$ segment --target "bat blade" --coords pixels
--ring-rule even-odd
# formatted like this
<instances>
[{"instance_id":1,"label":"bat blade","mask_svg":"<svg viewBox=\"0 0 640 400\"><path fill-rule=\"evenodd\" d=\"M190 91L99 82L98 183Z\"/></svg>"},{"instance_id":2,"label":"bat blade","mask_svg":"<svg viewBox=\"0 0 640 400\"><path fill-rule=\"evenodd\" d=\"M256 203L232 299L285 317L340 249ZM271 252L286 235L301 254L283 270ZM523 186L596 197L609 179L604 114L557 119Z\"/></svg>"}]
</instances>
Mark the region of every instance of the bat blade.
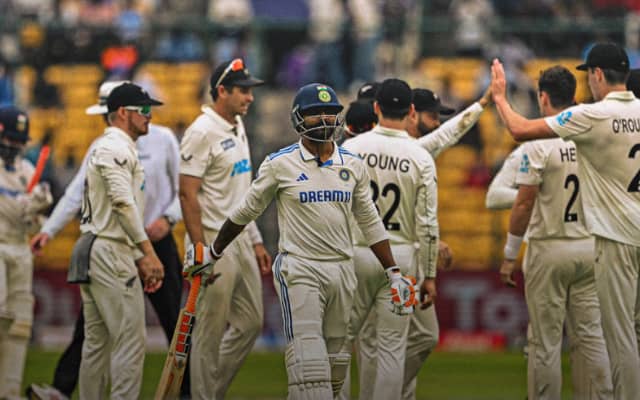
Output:
<instances>
[{"instance_id":1,"label":"bat blade","mask_svg":"<svg viewBox=\"0 0 640 400\"><path fill-rule=\"evenodd\" d=\"M160 380L157 387L154 400L171 399L178 399L180 396L180 390L186 366L188 356L191 345L191 336L195 319L195 302L197 298L200 286L201 276L199 275L193 278L186 305L180 312L178 320L165 362Z\"/></svg>"}]
</instances>

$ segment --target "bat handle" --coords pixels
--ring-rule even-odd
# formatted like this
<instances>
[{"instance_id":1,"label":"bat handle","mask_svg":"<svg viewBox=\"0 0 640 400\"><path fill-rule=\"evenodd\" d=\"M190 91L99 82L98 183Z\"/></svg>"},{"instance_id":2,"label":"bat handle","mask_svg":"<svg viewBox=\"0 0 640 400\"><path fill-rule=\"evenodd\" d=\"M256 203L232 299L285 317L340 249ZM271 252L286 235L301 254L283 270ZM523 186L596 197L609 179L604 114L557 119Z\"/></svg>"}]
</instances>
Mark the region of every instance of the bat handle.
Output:
<instances>
[{"instance_id":1,"label":"bat handle","mask_svg":"<svg viewBox=\"0 0 640 400\"><path fill-rule=\"evenodd\" d=\"M198 275L194 276L191 282L191 285L185 307L186 310L192 313L195 311L195 307L201 283L202 275L198 274Z\"/></svg>"}]
</instances>

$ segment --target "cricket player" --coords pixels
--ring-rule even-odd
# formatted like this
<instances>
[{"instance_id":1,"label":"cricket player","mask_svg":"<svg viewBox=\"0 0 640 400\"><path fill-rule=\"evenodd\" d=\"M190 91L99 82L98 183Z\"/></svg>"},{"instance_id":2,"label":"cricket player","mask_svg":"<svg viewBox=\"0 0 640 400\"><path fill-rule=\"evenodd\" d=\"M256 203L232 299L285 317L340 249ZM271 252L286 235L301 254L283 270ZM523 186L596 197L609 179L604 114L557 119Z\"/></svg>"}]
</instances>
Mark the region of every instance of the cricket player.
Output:
<instances>
[{"instance_id":1,"label":"cricket player","mask_svg":"<svg viewBox=\"0 0 640 400\"><path fill-rule=\"evenodd\" d=\"M531 120L525 118L511 108L506 98L506 82L503 65L495 59L492 66L492 94L501 117L516 141L560 137L574 142L577 150L578 172L587 229L595 238L595 283L601 310L603 331L611 365L615 399L634 399L640 392L640 358L638 352L638 334L640 323L638 295L638 281L640 270L640 156L640 123L637 117L640 113L640 101L624 87L629 74L629 62L627 54L619 45L612 43L598 43L590 51L585 62L577 68L587 72L588 81L595 103L572 106L555 116ZM514 242L509 247L516 247Z\"/></svg>"},{"instance_id":2,"label":"cricket player","mask_svg":"<svg viewBox=\"0 0 640 400\"><path fill-rule=\"evenodd\" d=\"M382 266L378 271L388 302L387 313L407 314L413 310L414 300L413 283L403 276L391 253L388 237L369 193L370 178L360 157L334 144L335 136L343 127L338 114L342 109L333 88L316 82L302 87L295 96L291 114L294 129L301 135L300 141L268 156L262 164L247 196L226 221L215 240L205 251L205 258L200 264L214 263L223 256L223 251L248 223L258 217L275 197L277 207L280 234L279 253L273 265L274 282L281 303L285 336L287 341L285 355L290 399L330 399L339 393L350 361L350 353L341 351L346 335L356 282L352 259L353 255L351 218L355 218L367 243ZM204 268L192 260L186 260L186 272Z\"/></svg>"},{"instance_id":3,"label":"cricket player","mask_svg":"<svg viewBox=\"0 0 640 400\"><path fill-rule=\"evenodd\" d=\"M135 141L139 159L144 169L145 179L144 201L145 207L143 220L145 229L160 260L165 268L163 284L158 291L147 295L157 315L168 341L170 342L177 322L182 292L182 268L172 230L173 225L182 218L178 196L179 145L175 136L169 128L150 123L148 135L141 136ZM100 139L96 139L88 149L79 169L40 231L31 240L32 251L38 254L58 232L76 216L81 208L88 161L95 145ZM72 340L61 356L55 370L52 385L32 383L26 391L40 398L71 397L77 385L81 358L82 344L84 340L84 321L82 308L75 326ZM112 90L128 81L108 81L101 84L98 91L99 103L88 107L85 112L89 115L101 116L109 126L107 99ZM188 368L182 386L181 394L186 395L190 394Z\"/></svg>"},{"instance_id":4,"label":"cricket player","mask_svg":"<svg viewBox=\"0 0 640 400\"><path fill-rule=\"evenodd\" d=\"M525 290L530 322L530 333L528 339L528 399L557 399L561 397L561 347L565 320L572 350L571 354L573 395L574 399L599 398L613 398L610 369L600 322L600 312L593 275L594 241L585 226L576 148L574 142L557 139L530 141L521 146L522 158L516 177L516 183L519 187L517 197L513 205L504 261L500 271L502 281L508 285L515 286L512 275L520 248L518 241L528 229L529 244L524 261ZM542 116L555 115L574 104L576 79L565 67L556 66L542 71L538 83L538 103Z\"/></svg>"},{"instance_id":5,"label":"cricket player","mask_svg":"<svg viewBox=\"0 0 640 400\"><path fill-rule=\"evenodd\" d=\"M264 84L261 80L252 77L240 58L220 64L214 71L210 81L213 104L202 106L202 112L186 131L181 144L180 181L180 198L187 234L186 243L209 243L214 239L225 220L243 199L251 184L252 172L248 139L241 117L245 115L254 99L252 88ZM196 323L193 334L193 346L190 354L191 370L191 392L194 399L222 399L242 363L250 351L262 328L263 314L262 292L260 272L268 273L271 261L256 225L252 223L249 228L232 246L218 265L216 272L221 274L216 285L202 285L196 307Z\"/></svg>"},{"instance_id":6,"label":"cricket player","mask_svg":"<svg viewBox=\"0 0 640 400\"><path fill-rule=\"evenodd\" d=\"M74 247L69 278L82 279L81 290L85 323L85 339L83 345L79 381L79 396L83 399L102 398L110 377L110 398L137 399L140 392L145 351L145 336L143 285L145 291L154 292L161 286L164 275L163 268L145 231L143 222L145 178L135 145L137 137L147 134L152 107L163 103L153 99L138 85L125 83L112 90L107 100L109 126L95 144L88 162L81 215L81 236Z\"/></svg>"},{"instance_id":7,"label":"cricket player","mask_svg":"<svg viewBox=\"0 0 640 400\"><path fill-rule=\"evenodd\" d=\"M0 107L0 398L19 398L28 344L31 334L34 301L32 291L33 260L28 246L28 235L39 228L37 224L37 214L44 211L52 203L52 197L46 184L38 184L31 193L27 193L27 186L34 173L34 167L30 162L22 158L21 154L29 137L29 118L25 112L12 106Z\"/></svg>"},{"instance_id":8,"label":"cricket player","mask_svg":"<svg viewBox=\"0 0 640 400\"><path fill-rule=\"evenodd\" d=\"M437 188L436 169L432 158L426 150L417 145L405 129L409 115L415 112L412 102L412 91L407 83L398 79L386 79L377 92L373 106L379 123L372 131L360 135L346 142L344 147L363 158L370 177L373 199L389 235L394 255L404 268L403 273L416 273L418 267L424 277L421 286L422 307L427 308L436 299L435 281L439 234L437 218ZM359 334L365 320L375 325L376 357L360 367L376 372L371 376L365 377L360 392L360 399L399 399L402 392L406 345L409 315L397 315L388 313L388 291L384 279L379 272L380 266L367 247L367 243L357 234L354 250L354 264L358 284L350 320L348 338L344 346L344 351L350 351L353 341ZM419 248L413 247L417 241Z\"/></svg>"}]
</instances>

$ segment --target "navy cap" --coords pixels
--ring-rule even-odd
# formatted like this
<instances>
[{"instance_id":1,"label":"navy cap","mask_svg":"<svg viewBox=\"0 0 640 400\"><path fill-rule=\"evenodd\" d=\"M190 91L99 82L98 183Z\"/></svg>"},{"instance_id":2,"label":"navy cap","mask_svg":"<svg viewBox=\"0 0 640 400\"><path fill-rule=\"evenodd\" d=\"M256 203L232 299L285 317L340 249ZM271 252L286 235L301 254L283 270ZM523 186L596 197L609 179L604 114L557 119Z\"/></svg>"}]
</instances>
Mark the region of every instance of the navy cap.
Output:
<instances>
[{"instance_id":1,"label":"navy cap","mask_svg":"<svg viewBox=\"0 0 640 400\"><path fill-rule=\"evenodd\" d=\"M405 81L393 78L383 81L376 93L375 100L381 108L383 112L405 113L409 111L412 103L412 92L410 86Z\"/></svg>"},{"instance_id":2,"label":"navy cap","mask_svg":"<svg viewBox=\"0 0 640 400\"><path fill-rule=\"evenodd\" d=\"M164 104L161 102L151 98L147 92L141 87L132 83L126 82L114 88L109 95L107 99L107 107L109 112L117 111L116 110L121 107L132 106L158 106Z\"/></svg>"},{"instance_id":3,"label":"navy cap","mask_svg":"<svg viewBox=\"0 0 640 400\"><path fill-rule=\"evenodd\" d=\"M380 86L380 82L367 82L360 87L357 93L357 100L367 100L372 102L375 100L375 96Z\"/></svg>"},{"instance_id":4,"label":"navy cap","mask_svg":"<svg viewBox=\"0 0 640 400\"><path fill-rule=\"evenodd\" d=\"M599 67L605 69L611 69L622 72L626 72L629 71L630 67L628 56L625 50L620 46L614 43L608 42L610 43L598 43L593 46L587 55L586 62L576 67L578 70L585 71L589 68Z\"/></svg>"},{"instance_id":5,"label":"navy cap","mask_svg":"<svg viewBox=\"0 0 640 400\"><path fill-rule=\"evenodd\" d=\"M245 67L244 62L241 58L236 58L236 59L224 62L218 65L212 74L210 80L210 87L213 89L220 85L244 87L252 87L264 84L264 80L257 79L251 76L248 69Z\"/></svg>"},{"instance_id":6,"label":"navy cap","mask_svg":"<svg viewBox=\"0 0 640 400\"><path fill-rule=\"evenodd\" d=\"M29 119L27 113L20 109L13 106L6 106L4 107L0 107L0 137L5 137L9 139L25 143L29 140Z\"/></svg>"},{"instance_id":7,"label":"navy cap","mask_svg":"<svg viewBox=\"0 0 640 400\"><path fill-rule=\"evenodd\" d=\"M415 108L417 112L426 111L435 112L446 115L452 114L455 110L451 108L442 105L439 96L430 90L426 89L415 89L412 91L413 95L413 103Z\"/></svg>"},{"instance_id":8,"label":"navy cap","mask_svg":"<svg viewBox=\"0 0 640 400\"><path fill-rule=\"evenodd\" d=\"M374 112L373 106L371 102L362 100L351 102L345 116L345 122L350 132L358 134L371 130L378 121L377 115Z\"/></svg>"}]
</instances>

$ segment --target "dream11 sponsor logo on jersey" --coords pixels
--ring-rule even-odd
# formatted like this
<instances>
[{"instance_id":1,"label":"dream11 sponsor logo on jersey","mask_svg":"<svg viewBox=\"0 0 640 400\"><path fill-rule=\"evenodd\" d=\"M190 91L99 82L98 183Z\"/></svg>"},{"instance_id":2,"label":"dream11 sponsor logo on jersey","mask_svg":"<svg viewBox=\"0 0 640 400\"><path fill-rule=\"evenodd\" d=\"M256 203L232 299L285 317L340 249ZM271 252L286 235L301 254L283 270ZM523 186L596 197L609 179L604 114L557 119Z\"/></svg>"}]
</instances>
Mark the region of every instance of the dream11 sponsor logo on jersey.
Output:
<instances>
[{"instance_id":1,"label":"dream11 sponsor logo on jersey","mask_svg":"<svg viewBox=\"0 0 640 400\"><path fill-rule=\"evenodd\" d=\"M251 172L251 165L249 160L248 159L244 159L234 163L233 168L231 175L232 177L238 175L249 172Z\"/></svg>"}]
</instances>

